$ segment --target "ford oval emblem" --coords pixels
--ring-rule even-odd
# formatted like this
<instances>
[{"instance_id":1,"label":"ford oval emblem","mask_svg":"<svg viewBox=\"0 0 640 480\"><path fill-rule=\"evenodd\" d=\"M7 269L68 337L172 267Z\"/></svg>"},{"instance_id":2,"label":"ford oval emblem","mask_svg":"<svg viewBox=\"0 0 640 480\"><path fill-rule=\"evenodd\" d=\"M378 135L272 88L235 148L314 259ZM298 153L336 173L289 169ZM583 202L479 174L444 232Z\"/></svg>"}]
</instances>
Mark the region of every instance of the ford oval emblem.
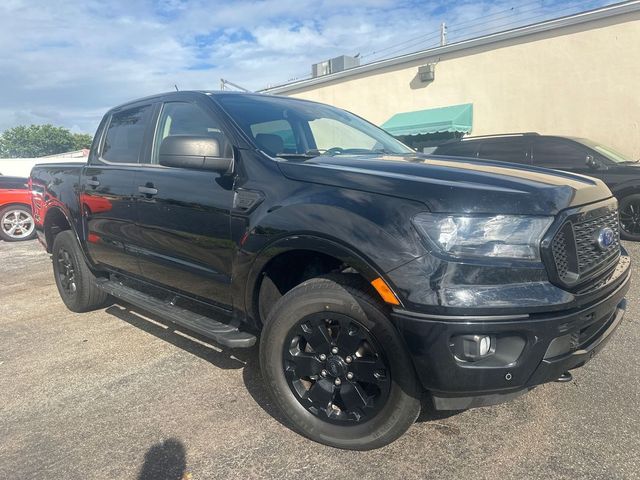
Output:
<instances>
[{"instance_id":1,"label":"ford oval emblem","mask_svg":"<svg viewBox=\"0 0 640 480\"><path fill-rule=\"evenodd\" d=\"M601 250L605 250L609 248L614 243L615 239L615 234L613 230L608 227L604 227L606 228L601 229L598 235L597 242L598 245Z\"/></svg>"}]
</instances>

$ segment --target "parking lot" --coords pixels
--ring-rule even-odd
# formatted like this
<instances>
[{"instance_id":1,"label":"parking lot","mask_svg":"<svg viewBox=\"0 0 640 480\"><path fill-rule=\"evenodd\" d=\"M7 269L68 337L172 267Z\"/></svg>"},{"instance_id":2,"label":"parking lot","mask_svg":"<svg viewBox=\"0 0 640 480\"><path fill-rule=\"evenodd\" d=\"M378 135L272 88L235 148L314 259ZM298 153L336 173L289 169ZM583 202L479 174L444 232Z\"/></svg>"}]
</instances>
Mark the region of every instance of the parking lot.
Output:
<instances>
[{"instance_id":1,"label":"parking lot","mask_svg":"<svg viewBox=\"0 0 640 480\"><path fill-rule=\"evenodd\" d=\"M58 298L48 256L36 241L0 245L0 479L6 479L207 478L433 478L640 478L640 385L638 316L640 304L638 281L630 288L627 317L606 349L585 367L575 372L572 384L547 384L508 404L449 415L425 409L418 422L399 440L384 449L362 453L336 450L309 441L290 430L264 390L257 361L257 349L229 351L123 304L83 315L70 313ZM640 244L626 244L634 259L640 258Z\"/></svg>"}]
</instances>

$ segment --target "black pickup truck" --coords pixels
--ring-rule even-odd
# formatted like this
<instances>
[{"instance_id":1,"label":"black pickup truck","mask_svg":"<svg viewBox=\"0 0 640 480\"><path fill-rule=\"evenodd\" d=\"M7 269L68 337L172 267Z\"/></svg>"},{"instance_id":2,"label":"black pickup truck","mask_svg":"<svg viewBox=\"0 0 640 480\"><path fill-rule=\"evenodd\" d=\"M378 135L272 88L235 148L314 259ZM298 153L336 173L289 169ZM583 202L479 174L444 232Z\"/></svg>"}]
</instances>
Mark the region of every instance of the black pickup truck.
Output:
<instances>
[{"instance_id":1,"label":"black pickup truck","mask_svg":"<svg viewBox=\"0 0 640 480\"><path fill-rule=\"evenodd\" d=\"M125 104L109 111L100 124L86 165L59 164L34 167L30 180L37 235L52 256L55 280L64 304L77 313L100 307L114 297L208 337L229 348L251 347L260 336L260 361L266 385L294 428L315 441L347 449L369 449L383 446L400 436L417 418L425 391L437 410L457 410L509 401L543 382L571 380L570 370L587 363L605 344L622 320L630 279L629 258L619 241L617 201L602 181L579 175L514 164L420 155L357 116L329 106L291 98L228 92L172 92Z\"/></svg>"}]
</instances>

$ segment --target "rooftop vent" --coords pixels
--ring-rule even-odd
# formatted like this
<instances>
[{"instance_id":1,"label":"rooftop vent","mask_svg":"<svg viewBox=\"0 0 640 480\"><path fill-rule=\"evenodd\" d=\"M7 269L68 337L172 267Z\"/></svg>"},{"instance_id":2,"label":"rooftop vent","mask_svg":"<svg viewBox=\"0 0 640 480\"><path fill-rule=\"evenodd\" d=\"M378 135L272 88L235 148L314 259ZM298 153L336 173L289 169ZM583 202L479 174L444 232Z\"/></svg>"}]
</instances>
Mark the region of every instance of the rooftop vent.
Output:
<instances>
[{"instance_id":1,"label":"rooftop vent","mask_svg":"<svg viewBox=\"0 0 640 480\"><path fill-rule=\"evenodd\" d=\"M317 63L312 65L312 77L317 77L346 70L360 65L360 60L358 56L355 57L343 55L332 59Z\"/></svg>"}]
</instances>

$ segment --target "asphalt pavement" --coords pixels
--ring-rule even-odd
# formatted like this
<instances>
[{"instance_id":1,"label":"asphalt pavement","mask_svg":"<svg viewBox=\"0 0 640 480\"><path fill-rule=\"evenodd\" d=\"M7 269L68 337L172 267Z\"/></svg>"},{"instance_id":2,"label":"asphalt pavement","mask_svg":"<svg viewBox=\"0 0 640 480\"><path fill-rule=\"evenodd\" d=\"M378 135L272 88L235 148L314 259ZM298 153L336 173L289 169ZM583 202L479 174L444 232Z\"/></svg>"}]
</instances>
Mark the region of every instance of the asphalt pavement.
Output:
<instances>
[{"instance_id":1,"label":"asphalt pavement","mask_svg":"<svg viewBox=\"0 0 640 480\"><path fill-rule=\"evenodd\" d=\"M437 413L427 409L403 437L385 448L368 452L342 451L314 443L291 431L264 389L257 360L257 349L229 350L128 306L117 305L87 314L74 314L64 307L55 288L49 257L37 242L0 243L0 479L180 479L249 478L342 479L359 480L379 478L488 479L518 478L537 479L640 479L640 295L638 261L633 266L636 281L630 288L626 318L607 347L586 366L574 372L574 382L545 384L511 403L452 414ZM633 257L640 262L640 244L626 244Z\"/></svg>"}]
</instances>

